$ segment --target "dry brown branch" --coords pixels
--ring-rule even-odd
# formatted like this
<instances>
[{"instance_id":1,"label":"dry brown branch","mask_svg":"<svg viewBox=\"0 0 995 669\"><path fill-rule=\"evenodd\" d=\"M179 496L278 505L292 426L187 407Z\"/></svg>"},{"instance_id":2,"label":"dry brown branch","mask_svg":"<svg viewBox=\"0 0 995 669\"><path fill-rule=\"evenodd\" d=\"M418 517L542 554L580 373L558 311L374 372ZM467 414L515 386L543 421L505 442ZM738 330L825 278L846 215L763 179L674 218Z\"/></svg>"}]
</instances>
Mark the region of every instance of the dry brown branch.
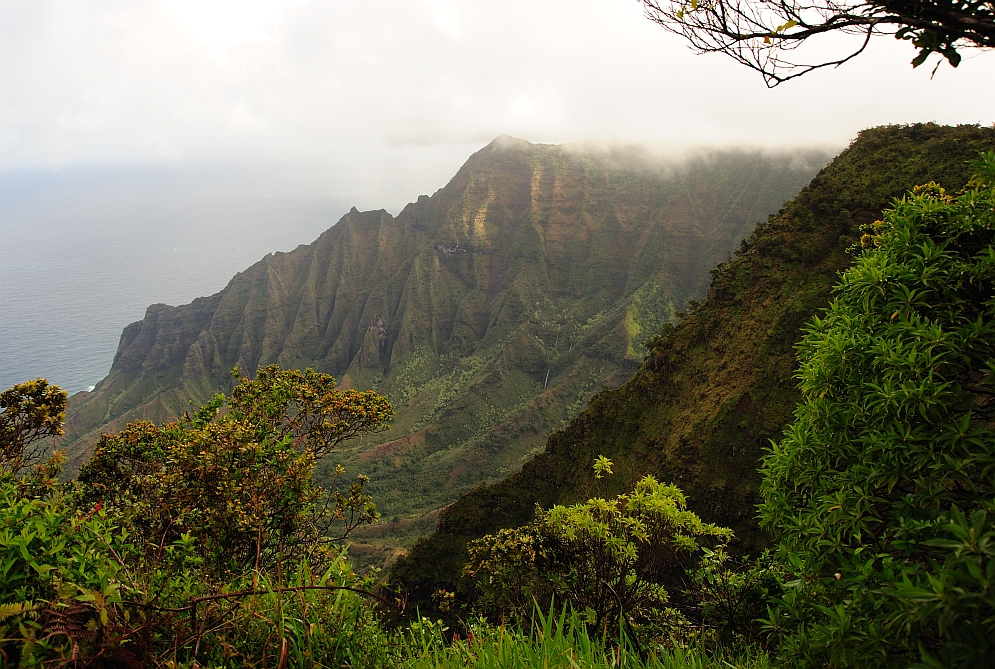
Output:
<instances>
[{"instance_id":1,"label":"dry brown branch","mask_svg":"<svg viewBox=\"0 0 995 669\"><path fill-rule=\"evenodd\" d=\"M912 64L917 67L935 52L956 67L961 59L960 49L995 47L995 3L990 0L969 1L949 0L857 0L852 2L783 0L640 0L648 18L671 32L683 35L699 53L723 52L761 74L770 87L817 69L842 65L864 52L873 35L890 35L910 41L920 51ZM855 35L855 41L837 55L806 60L798 51L807 41L829 33Z\"/></svg>"}]
</instances>

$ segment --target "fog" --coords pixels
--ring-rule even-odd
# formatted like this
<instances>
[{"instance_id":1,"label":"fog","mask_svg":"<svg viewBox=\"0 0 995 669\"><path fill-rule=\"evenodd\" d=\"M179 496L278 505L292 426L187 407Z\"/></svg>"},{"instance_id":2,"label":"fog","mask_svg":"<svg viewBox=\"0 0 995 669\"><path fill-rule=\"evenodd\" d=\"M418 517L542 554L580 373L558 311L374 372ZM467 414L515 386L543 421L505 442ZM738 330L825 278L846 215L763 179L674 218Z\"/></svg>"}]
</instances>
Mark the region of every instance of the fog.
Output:
<instances>
[{"instance_id":1,"label":"fog","mask_svg":"<svg viewBox=\"0 0 995 669\"><path fill-rule=\"evenodd\" d=\"M227 165L298 176L304 184L394 206L434 186L474 149L503 133L538 142L644 142L667 146L842 147L864 126L922 121L991 124L995 117L995 53L970 53L957 70L942 64L931 80L932 63L915 70L908 65L916 50L887 36L874 41L867 54L838 69L820 71L769 91L757 74L721 55L694 56L681 39L645 20L635 0L510 0L496 4L447 0L386 0L377 3L307 0L0 0L0 171L91 164Z\"/></svg>"},{"instance_id":2,"label":"fog","mask_svg":"<svg viewBox=\"0 0 995 669\"><path fill-rule=\"evenodd\" d=\"M470 154L502 134L639 163L651 169L726 149L792 152L802 161L842 150L861 128L890 122L993 123L995 113L995 53L969 53L959 68L911 68L912 46L882 37L852 64L812 74L769 91L759 75L720 55L697 56L677 37L646 21L636 0L509 0L487 3L450 0L36 0L0 0L0 386L42 374L74 391L95 384L109 368L121 328L142 317L146 304L178 303L219 290L234 274L269 252L310 242L352 206L398 212L406 203L443 186Z\"/></svg>"}]
</instances>

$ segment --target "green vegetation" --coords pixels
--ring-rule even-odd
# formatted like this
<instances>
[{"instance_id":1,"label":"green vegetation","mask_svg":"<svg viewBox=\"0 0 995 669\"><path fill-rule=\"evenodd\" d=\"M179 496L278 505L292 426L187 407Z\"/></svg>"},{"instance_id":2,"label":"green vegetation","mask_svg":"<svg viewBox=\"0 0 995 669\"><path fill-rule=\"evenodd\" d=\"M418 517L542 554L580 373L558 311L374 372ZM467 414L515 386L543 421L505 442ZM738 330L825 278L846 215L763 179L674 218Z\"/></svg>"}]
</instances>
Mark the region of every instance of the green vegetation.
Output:
<instances>
[{"instance_id":1,"label":"green vegetation","mask_svg":"<svg viewBox=\"0 0 995 669\"><path fill-rule=\"evenodd\" d=\"M350 212L311 245L269 256L237 275L221 293L180 306L152 305L142 321L126 327L110 374L92 392L71 398L62 446L68 450L68 474L77 473L104 432L119 432L136 420L166 421L232 387L228 372L234 365L250 374L274 362L284 368L311 368L334 375L345 387L374 390L389 398L396 412L391 431L344 443L337 459L351 476L363 471L386 523L355 530L353 557L376 561L432 530L439 509L482 483L504 479L540 450L551 432L566 425L598 390L619 385L632 375L649 350L642 344L707 287L709 269L726 258L753 226L805 183L827 157L725 152L664 167L641 155L596 154L502 138L471 157L446 187L409 205L395 217L382 211ZM332 464L317 464L319 482L327 487L336 474Z\"/></svg>"},{"instance_id":2,"label":"green vegetation","mask_svg":"<svg viewBox=\"0 0 995 669\"><path fill-rule=\"evenodd\" d=\"M668 607L669 596L662 582L682 564L696 560L703 542L720 552L731 537L731 531L703 523L694 513L687 511L684 496L674 485L663 485L648 476L637 483L632 492L610 500L595 497L582 504L536 510L536 519L527 526L502 531L471 542L465 572L479 594L476 607L495 608L502 614L521 621L533 613L536 600L568 603L594 630L627 628L634 637L679 626L680 611ZM603 458L595 463L603 473L609 461Z\"/></svg>"},{"instance_id":3,"label":"green vegetation","mask_svg":"<svg viewBox=\"0 0 995 669\"><path fill-rule=\"evenodd\" d=\"M605 495L622 493L648 474L681 487L690 509L706 521L732 529L736 537L729 549L735 559L744 554L757 554L771 545L768 533L757 526L756 508L761 501L759 463L768 444L780 438L801 398L794 375L797 369L796 345L806 323L830 302L832 285L855 258L850 250L862 237L861 226L875 222L890 202L919 184L937 181L953 192L967 183L977 153L995 148L995 130L970 126L951 128L926 124L867 130L779 212L758 228L733 259L715 270L707 299L693 307L675 327L666 326L649 344L651 352L631 380L619 388L597 394L571 424L550 436L544 451L504 481L466 494L441 512L435 533L417 544L392 570L392 580L426 611L432 606L432 595L442 588L465 600L473 596L463 574L468 541L531 522L537 503L543 508L586 501L593 484L589 463L602 453L616 464Z\"/></svg>"},{"instance_id":4,"label":"green vegetation","mask_svg":"<svg viewBox=\"0 0 995 669\"><path fill-rule=\"evenodd\" d=\"M30 469L6 467L0 472L3 518L0 528L0 566L4 573L0 609L0 650L6 667L120 662L125 666L166 665L179 659L231 665L266 661L266 652L285 655L292 643L298 652L336 656L343 643L336 635L343 616L359 616L364 610L353 600L366 589L347 564L330 528L336 525L342 538L360 524L373 522L379 517L360 479L343 491L326 492L313 483L313 462L345 439L382 430L392 414L388 402L374 393L336 390L334 378L311 371L285 371L273 366L260 370L255 379L242 379L229 397L219 395L185 419L160 426L147 422L130 423L119 435L105 435L77 481L60 485L55 477L64 460L58 453ZM15 465L25 460L21 454L42 424L50 434L59 430L62 416L51 414L66 394L38 379L5 392L4 421L22 428L4 432L1 443Z\"/></svg>"},{"instance_id":5,"label":"green vegetation","mask_svg":"<svg viewBox=\"0 0 995 669\"><path fill-rule=\"evenodd\" d=\"M338 450L347 439L382 433L393 414L387 398L370 391L341 390L329 374L267 366L178 420L160 425L142 421L103 437L75 482L59 483L62 453L41 460L42 438L60 433L65 394L40 379L2 393L0 495L0 655L5 666L521 667L985 667L995 654L995 449L995 150L987 151L963 189L951 194L934 182L916 187L853 236L835 231L858 258L837 283L831 305L801 328L794 419L753 467L761 487L760 517L774 550L741 550L734 531L708 521L679 486L636 471L634 459L591 458L571 504L537 505L530 520L469 542L456 588L436 588L431 598L448 622L416 615L404 620L399 578L437 573L457 562L459 546L425 540L400 563L391 588L381 588L376 570L360 577L350 564L341 539L379 518L363 476L343 490L324 490L314 482L316 458ZM785 258L811 268L815 215L834 214L817 182L746 244L740 257L716 273L710 299L653 342L653 354L632 383L647 395L647 377L667 361L665 346L709 322L709 310L737 301L734 280ZM874 153L855 156L819 179L854 178L849 169ZM729 413L740 430L751 427L740 397ZM890 131L936 140L945 134L928 127ZM603 409L624 388L602 395L584 415ZM434 548L450 562L413 564ZM765 255L776 240L787 241L779 256ZM663 370L676 386L682 382L672 363Z\"/></svg>"},{"instance_id":6,"label":"green vegetation","mask_svg":"<svg viewBox=\"0 0 995 669\"><path fill-rule=\"evenodd\" d=\"M67 400L67 394L56 386L50 386L44 378L15 385L0 394L0 468L17 473L40 463L47 458L44 437L61 435Z\"/></svg>"},{"instance_id":7,"label":"green vegetation","mask_svg":"<svg viewBox=\"0 0 995 669\"><path fill-rule=\"evenodd\" d=\"M708 524L686 509L685 498L679 489L647 477L638 482L632 491L610 500L594 497L581 504L536 510L536 519L522 527L503 530L471 542L464 572L476 595L468 610L495 620L512 620L528 630L545 620L535 603L546 602L569 609L593 637L607 639L616 629L644 656L648 648L708 647L713 653L734 650L748 653L764 647L760 624L769 602L783 592L783 573L768 553L754 560L733 560L726 550L733 537L731 530ZM434 598L444 612L460 606L454 592L440 591ZM600 455L594 466L596 480L611 472L612 462Z\"/></svg>"},{"instance_id":8,"label":"green vegetation","mask_svg":"<svg viewBox=\"0 0 995 669\"><path fill-rule=\"evenodd\" d=\"M191 416L161 426L139 421L117 435L105 435L76 482L60 483L55 476L65 459L58 452L29 470L0 469L0 662L6 667L371 667L629 667L633 669L718 666L729 658L746 667L768 667L764 652L747 649L711 652L696 644L675 645L660 635L641 645L620 626L624 619L601 617L593 627L617 626L615 635L592 634L585 613L536 614L527 626L495 625L474 616L451 633L442 622L419 618L400 627L387 627L383 614L395 607L374 589L375 575L357 577L323 519L343 524L342 537L359 524L376 521L377 513L359 481L347 493L325 493L312 482L313 458L352 436L381 430L391 413L389 404L376 394L336 390L334 378L311 371L285 371L270 365L251 380L243 377L230 396L218 395ZM624 526L635 541L660 535L659 519L674 523L668 540L692 549L690 534L709 530L680 510L680 492L648 481L629 500L612 533ZM14 461L38 430L40 417L66 396L39 379L10 389L2 417L24 429L6 431L1 444ZM659 586L636 580L629 591L661 593ZM41 421L49 432L60 430L60 415ZM591 500L591 509L610 507L604 500ZM596 525L581 522L576 529L589 533ZM668 510L654 511L660 501Z\"/></svg>"},{"instance_id":9,"label":"green vegetation","mask_svg":"<svg viewBox=\"0 0 995 669\"><path fill-rule=\"evenodd\" d=\"M772 666L768 654L761 650L707 651L700 646L660 645L640 650L623 637L607 638L591 636L587 626L575 615L568 615L564 611L558 614L537 612L533 617L536 623L525 631L513 627L490 625L483 621L471 623L463 635L456 634L450 643L443 643L438 624L426 626L424 621L411 624L411 631L404 638L404 650L396 662L382 665L416 669L606 669L704 669L708 668L767 669Z\"/></svg>"},{"instance_id":10,"label":"green vegetation","mask_svg":"<svg viewBox=\"0 0 995 669\"><path fill-rule=\"evenodd\" d=\"M384 430L393 412L387 401L374 393L335 389L335 378L309 370L283 370L273 365L258 371L256 379L243 378L229 397L219 394L187 419L158 426L146 421L130 424L119 434L102 436L90 461L83 467L73 489L73 502L81 511L98 506L121 520L145 551L158 554L164 546L190 539L213 579L223 579L255 570L270 571L290 545L303 556L329 549L331 523L341 523L341 540L359 525L373 523L380 517L369 495L364 494L365 477L358 478L345 494L333 488L329 495L313 483L314 462L347 439ZM339 467L335 481L345 472Z\"/></svg>"},{"instance_id":11,"label":"green vegetation","mask_svg":"<svg viewBox=\"0 0 995 669\"><path fill-rule=\"evenodd\" d=\"M799 349L802 400L784 437L763 460L763 524L773 535L792 582L770 619L770 628L784 636L783 652L793 666L906 666L917 660L930 667L968 667L989 665L995 653L995 441L991 398L995 397L995 151L985 155L967 189L954 197L933 182L918 188L888 211L861 239L867 250L843 277L830 308L807 328Z\"/></svg>"}]
</instances>

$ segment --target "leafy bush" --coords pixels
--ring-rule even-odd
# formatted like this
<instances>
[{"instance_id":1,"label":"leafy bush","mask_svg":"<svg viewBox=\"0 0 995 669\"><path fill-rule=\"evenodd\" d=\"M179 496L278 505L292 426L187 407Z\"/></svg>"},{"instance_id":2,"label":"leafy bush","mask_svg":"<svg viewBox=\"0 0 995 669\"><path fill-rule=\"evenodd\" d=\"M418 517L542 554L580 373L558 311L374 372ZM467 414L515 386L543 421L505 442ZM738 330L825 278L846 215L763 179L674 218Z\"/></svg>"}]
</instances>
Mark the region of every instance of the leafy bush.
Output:
<instances>
[{"instance_id":1,"label":"leafy bush","mask_svg":"<svg viewBox=\"0 0 995 669\"><path fill-rule=\"evenodd\" d=\"M357 578L327 531L330 522L344 523L343 535L360 523L374 522L378 516L361 477L346 490L327 494L311 482L315 458L352 436L384 429L392 411L386 400L374 393L335 390L334 378L308 370L301 372L269 367L237 386L230 399L220 395L185 420L160 426L145 422L129 424L120 434L105 435L75 485L60 485L55 477L63 459L58 454L28 473L21 458L0 473L0 656L3 666L194 666L204 661L210 666L290 666L341 665L383 650L382 634L364 597L372 597L372 581ZM6 404L14 428L0 434L4 453L17 451L43 428L53 434L60 429L62 417L26 401ZM34 384L38 396L60 396L61 390ZM25 383L3 395L25 395ZM21 414L40 419L19 420Z\"/></svg>"},{"instance_id":2,"label":"leafy bush","mask_svg":"<svg viewBox=\"0 0 995 669\"><path fill-rule=\"evenodd\" d=\"M23 481L9 471L0 472L0 596L0 663L4 666L36 666L51 658L124 656L119 644L129 627L121 606L123 590L121 567L115 556L128 555L133 549L111 519L99 512L79 514L67 507L53 482L44 494L23 495ZM118 648L112 654L107 646Z\"/></svg>"},{"instance_id":3,"label":"leafy bush","mask_svg":"<svg viewBox=\"0 0 995 669\"><path fill-rule=\"evenodd\" d=\"M663 583L693 564L703 544L716 548L731 540L732 531L705 523L686 507L685 497L676 486L662 484L649 476L639 481L631 492L609 500L593 498L584 503L568 506L555 506L547 511L537 506L535 521L525 526L496 533L471 542L465 572L480 592L479 604L527 622L537 602L569 604L599 633L613 633L626 626L645 637L668 632L683 619L677 611L667 607L668 593ZM602 457L595 463L599 475L610 470L610 463Z\"/></svg>"},{"instance_id":4,"label":"leafy bush","mask_svg":"<svg viewBox=\"0 0 995 669\"><path fill-rule=\"evenodd\" d=\"M704 555L699 566L693 573L693 582L685 595L698 605L690 614L705 633L699 636L699 641L728 648L746 648L763 644L766 640L761 621L767 615L768 602L783 593L783 571L769 550L756 557L733 557L722 545L715 550L704 549Z\"/></svg>"},{"instance_id":5,"label":"leafy bush","mask_svg":"<svg viewBox=\"0 0 995 669\"><path fill-rule=\"evenodd\" d=\"M824 315L813 320L798 348L803 399L782 441L774 446L763 463L763 523L778 539L778 551L794 578L769 618L769 628L783 635L782 652L793 666L905 666L918 660L927 666L990 666L995 650L995 432L992 425L995 393L995 154L989 153L977 164L977 174L964 192L953 197L935 184L920 187L893 206L862 240L865 251L836 287L836 297Z\"/></svg>"},{"instance_id":6,"label":"leafy bush","mask_svg":"<svg viewBox=\"0 0 995 669\"><path fill-rule=\"evenodd\" d=\"M360 524L373 522L379 517L371 498L363 492L366 479L361 475L345 494L335 489L328 495L313 483L314 462L344 439L385 429L392 412L386 399L374 393L336 390L334 377L312 371L282 370L272 366L259 370L256 380L242 379L229 398L219 395L188 419L159 426L146 422L131 423L120 434L102 435L89 462L80 470L75 500L80 509L100 504L124 520L150 558L184 535L191 535L214 578L225 580L252 570L270 570L288 550L299 556L319 557L336 538L341 539ZM344 524L337 538L327 535L332 522ZM339 467L332 485L344 474Z\"/></svg>"},{"instance_id":7,"label":"leafy bush","mask_svg":"<svg viewBox=\"0 0 995 669\"><path fill-rule=\"evenodd\" d=\"M15 385L0 394L0 470L18 472L46 460L46 451L37 444L44 437L62 434L62 426L65 416L67 393L56 386L49 385L46 379L38 379Z\"/></svg>"}]
</instances>

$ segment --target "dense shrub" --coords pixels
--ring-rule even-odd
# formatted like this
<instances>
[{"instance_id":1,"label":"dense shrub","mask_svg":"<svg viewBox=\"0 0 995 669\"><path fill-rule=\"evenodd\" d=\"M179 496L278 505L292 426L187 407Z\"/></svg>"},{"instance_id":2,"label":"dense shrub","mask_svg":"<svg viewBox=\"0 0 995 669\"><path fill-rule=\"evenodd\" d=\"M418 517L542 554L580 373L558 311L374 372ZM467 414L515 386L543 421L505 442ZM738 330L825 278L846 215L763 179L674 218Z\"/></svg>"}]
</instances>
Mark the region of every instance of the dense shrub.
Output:
<instances>
[{"instance_id":1,"label":"dense shrub","mask_svg":"<svg viewBox=\"0 0 995 669\"><path fill-rule=\"evenodd\" d=\"M595 631L613 633L627 626L643 638L670 634L685 621L681 613L669 607L665 583L695 564L703 545L718 549L733 537L730 530L705 523L686 507L685 497L676 486L661 484L652 477L644 477L631 492L609 500L595 497L582 504L537 508L534 521L522 527L498 532L472 542L465 572L480 593L479 606L526 622L538 604L570 605ZM601 457L595 467L605 471L611 464Z\"/></svg>"},{"instance_id":2,"label":"dense shrub","mask_svg":"<svg viewBox=\"0 0 995 669\"><path fill-rule=\"evenodd\" d=\"M363 597L373 597L370 581L356 577L328 527L337 522L342 536L360 523L374 522L378 516L361 477L346 490L327 493L312 483L313 462L348 437L384 429L392 411L386 400L376 394L336 390L334 378L308 370L302 372L268 367L253 380L243 379L229 398L219 395L189 418L160 426L145 422L131 423L119 434L103 435L93 457L74 484L58 484L59 454L29 471L23 458L7 458L0 469L0 663L4 666L174 666L178 663L214 666L336 666L358 662L382 635ZM3 395L29 398L6 404L0 425L22 426L0 433L4 453L19 453L43 430L55 435L63 419L54 402L42 406L37 398L65 396L41 381L17 386Z\"/></svg>"},{"instance_id":3,"label":"dense shrub","mask_svg":"<svg viewBox=\"0 0 995 669\"><path fill-rule=\"evenodd\" d=\"M689 610L688 615L701 631L699 639L714 647L741 648L766 645L767 639L761 622L766 618L769 601L783 594L784 574L771 551L765 551L759 556L732 556L721 546L714 550L705 549L702 559L683 595Z\"/></svg>"},{"instance_id":4,"label":"dense shrub","mask_svg":"<svg viewBox=\"0 0 995 669\"><path fill-rule=\"evenodd\" d=\"M798 348L803 399L782 441L774 446L763 463L763 524L777 537L779 554L795 578L770 616L770 628L783 635L782 652L792 666L907 666L916 660L927 666L991 666L995 650L995 436L992 423L995 393L995 153L980 160L977 175L963 193L952 196L935 184L920 187L893 206L862 240L865 250L837 287L835 299L824 315L813 320Z\"/></svg>"},{"instance_id":5,"label":"dense shrub","mask_svg":"<svg viewBox=\"0 0 995 669\"><path fill-rule=\"evenodd\" d=\"M379 517L371 498L363 492L366 478L361 476L343 493L334 486L345 470L338 468L329 494L313 483L314 462L346 438L383 430L392 413L386 399L374 393L336 390L334 377L312 371L282 370L273 366L259 370L256 380L242 379L229 398L219 395L187 419L159 426L144 421L130 424L118 434L102 435L89 462L81 469L74 498L80 509L100 504L122 519L151 557L184 535L192 536L206 565L222 580L253 570L272 568L285 553L315 558L359 524L374 522ZM329 532L333 523L339 523L337 532Z\"/></svg>"},{"instance_id":6,"label":"dense shrub","mask_svg":"<svg viewBox=\"0 0 995 669\"><path fill-rule=\"evenodd\" d=\"M128 628L121 606L123 590L121 566L113 555L129 555L133 549L106 515L96 512L78 514L66 506L53 479L43 488L34 484L31 496L24 495L24 481L9 471L0 471L0 586L0 666L32 666L52 658L111 656L107 647L119 648L123 630ZM115 651L114 655L121 657L126 653Z\"/></svg>"},{"instance_id":7,"label":"dense shrub","mask_svg":"<svg viewBox=\"0 0 995 669\"><path fill-rule=\"evenodd\" d=\"M47 380L40 378L13 386L0 394L0 470L19 472L45 461L47 452L40 442L44 437L61 435L67 401L67 393L56 386L48 384Z\"/></svg>"}]
</instances>

